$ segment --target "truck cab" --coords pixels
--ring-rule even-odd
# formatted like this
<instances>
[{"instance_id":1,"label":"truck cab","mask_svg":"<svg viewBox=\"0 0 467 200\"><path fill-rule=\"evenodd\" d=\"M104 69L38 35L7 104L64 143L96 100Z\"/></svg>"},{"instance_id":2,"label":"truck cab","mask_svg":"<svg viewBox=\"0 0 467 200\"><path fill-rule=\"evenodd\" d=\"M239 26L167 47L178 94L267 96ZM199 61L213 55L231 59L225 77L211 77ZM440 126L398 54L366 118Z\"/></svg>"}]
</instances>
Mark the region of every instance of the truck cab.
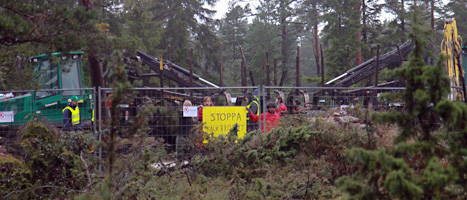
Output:
<instances>
[{"instance_id":1,"label":"truck cab","mask_svg":"<svg viewBox=\"0 0 467 200\"><path fill-rule=\"evenodd\" d=\"M29 59L34 68L35 80L37 87L34 91L20 92L10 92L3 95L3 99L0 102L0 132L15 130L20 126L32 119L49 123L60 128L63 126L63 109L68 104L70 96L79 96L78 106L80 109L81 121L82 125L90 124L93 117L93 94L92 90L83 90L84 86L84 80L82 62L83 52L72 52L68 53L57 53L38 55Z\"/></svg>"}]
</instances>

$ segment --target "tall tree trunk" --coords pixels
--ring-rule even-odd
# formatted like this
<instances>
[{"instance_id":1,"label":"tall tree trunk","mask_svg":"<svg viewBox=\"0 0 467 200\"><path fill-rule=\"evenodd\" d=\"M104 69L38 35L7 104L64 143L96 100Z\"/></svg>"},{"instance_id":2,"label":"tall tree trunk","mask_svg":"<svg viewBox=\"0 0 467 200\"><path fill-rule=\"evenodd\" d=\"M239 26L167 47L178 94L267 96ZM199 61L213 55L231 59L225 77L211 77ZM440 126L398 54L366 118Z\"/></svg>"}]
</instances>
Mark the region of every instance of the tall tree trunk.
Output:
<instances>
[{"instance_id":1,"label":"tall tree trunk","mask_svg":"<svg viewBox=\"0 0 467 200\"><path fill-rule=\"evenodd\" d=\"M233 53L233 57L234 61L235 61L237 57L236 56L236 51L235 44L237 44L235 36L235 25L233 25L232 37L233 39L233 48L234 52Z\"/></svg>"},{"instance_id":2,"label":"tall tree trunk","mask_svg":"<svg viewBox=\"0 0 467 200\"><path fill-rule=\"evenodd\" d=\"M314 25L314 30L315 46L315 58L317 70L317 75L321 74L320 73L319 55L319 45L318 28L318 20L315 20ZM317 18L318 14L317 10L317 6L316 1L313 1L313 9L315 13L315 17Z\"/></svg>"},{"instance_id":3,"label":"tall tree trunk","mask_svg":"<svg viewBox=\"0 0 467 200\"><path fill-rule=\"evenodd\" d=\"M102 64L100 60L93 53L89 53L88 56L88 58L90 66L90 73L92 85L92 87L95 87L97 91L97 87L104 87L103 80L103 75Z\"/></svg>"},{"instance_id":4,"label":"tall tree trunk","mask_svg":"<svg viewBox=\"0 0 467 200\"><path fill-rule=\"evenodd\" d=\"M430 4L431 2L431 29L434 30L435 26L434 11L434 0L431 0Z\"/></svg>"},{"instance_id":5,"label":"tall tree trunk","mask_svg":"<svg viewBox=\"0 0 467 200\"><path fill-rule=\"evenodd\" d=\"M366 7L365 0L362 0L362 19L363 17L362 21L363 25L362 32L363 40L366 44L367 43L367 39L366 24Z\"/></svg>"},{"instance_id":6,"label":"tall tree trunk","mask_svg":"<svg viewBox=\"0 0 467 200\"><path fill-rule=\"evenodd\" d=\"M223 45L221 41L220 46L220 87L223 87Z\"/></svg>"},{"instance_id":7,"label":"tall tree trunk","mask_svg":"<svg viewBox=\"0 0 467 200\"><path fill-rule=\"evenodd\" d=\"M360 29L357 33L357 38L356 38L358 43L357 45L356 62L356 66L357 66L362 63L362 52L361 45L359 44L361 40L361 32ZM360 5L359 5L354 9L357 10L358 10L360 14ZM360 16L359 14L358 18L354 19L357 21L358 24L360 21Z\"/></svg>"},{"instance_id":8,"label":"tall tree trunk","mask_svg":"<svg viewBox=\"0 0 467 200\"><path fill-rule=\"evenodd\" d=\"M401 16L401 29L404 33L405 31L405 11L404 0L402 0L401 3L401 13L402 11Z\"/></svg>"},{"instance_id":9,"label":"tall tree trunk","mask_svg":"<svg viewBox=\"0 0 467 200\"><path fill-rule=\"evenodd\" d=\"M342 25L342 19L340 14L338 14L338 30L340 34L342 30L341 31Z\"/></svg>"},{"instance_id":10,"label":"tall tree trunk","mask_svg":"<svg viewBox=\"0 0 467 200\"><path fill-rule=\"evenodd\" d=\"M286 18L284 17L281 18L282 34L281 36L282 40L282 51L281 49L282 55L282 71L288 70L287 69L287 59L288 61L287 54L287 48L286 25ZM287 75L285 73L284 82L286 82L287 78L286 80Z\"/></svg>"}]
</instances>

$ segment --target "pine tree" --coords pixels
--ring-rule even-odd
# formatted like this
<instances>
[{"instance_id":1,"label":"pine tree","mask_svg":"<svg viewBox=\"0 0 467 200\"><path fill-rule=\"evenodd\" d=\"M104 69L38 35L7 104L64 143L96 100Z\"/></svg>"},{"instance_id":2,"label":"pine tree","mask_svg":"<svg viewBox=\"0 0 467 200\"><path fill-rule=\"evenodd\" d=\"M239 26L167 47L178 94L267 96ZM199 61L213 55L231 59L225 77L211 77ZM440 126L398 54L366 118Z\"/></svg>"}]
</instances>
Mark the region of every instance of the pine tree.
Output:
<instances>
[{"instance_id":1,"label":"pine tree","mask_svg":"<svg viewBox=\"0 0 467 200\"><path fill-rule=\"evenodd\" d=\"M229 9L222 21L219 32L221 34L224 47L225 56L226 60L235 60L240 58L240 54L237 46L244 46L245 36L248 29L248 22L247 17L251 14L251 10L248 3L245 7L237 5L235 1L229 1Z\"/></svg>"},{"instance_id":2,"label":"pine tree","mask_svg":"<svg viewBox=\"0 0 467 200\"><path fill-rule=\"evenodd\" d=\"M352 176L339 179L337 183L342 190L350 194L351 199L445 199L463 192L455 192L450 188L465 187L465 185L453 185L457 179L465 175L465 158L460 157L465 155L462 151L462 145L466 142L460 138L465 137L465 122L463 122L467 106L462 102L454 103L446 99L450 89L449 80L444 73L443 57L440 57L436 66L426 65L423 59L426 43L423 38L431 32L431 27L423 26L417 15L414 15L412 26L411 38L415 46L408 63L396 71L397 75L405 81L407 89L401 94L392 96L392 98L402 98L405 103L405 112L393 112L382 114L373 114L372 117L376 122L394 124L398 125L402 129L395 141L396 145L394 149L386 150L370 151L359 148L350 150L347 154L349 159L353 162L361 165L360 170ZM443 145L440 139L444 128L448 128L454 136L450 149ZM447 159L452 163L444 164L439 159ZM452 155L457 159L451 161ZM445 125L440 130L440 124ZM464 180L457 183L465 183Z\"/></svg>"},{"instance_id":3,"label":"pine tree","mask_svg":"<svg viewBox=\"0 0 467 200\"><path fill-rule=\"evenodd\" d=\"M461 22L466 22L467 20L467 13L465 12L467 9L467 0L450 0L446 7L447 8L446 12L450 14L449 17L455 17L456 21ZM457 23L458 33L465 38L467 37L467 24L465 23ZM465 46L466 40L463 45Z\"/></svg>"},{"instance_id":4,"label":"pine tree","mask_svg":"<svg viewBox=\"0 0 467 200\"><path fill-rule=\"evenodd\" d=\"M356 39L358 34L361 30L360 17L360 12L358 8L360 7L360 1L358 0L343 1L333 0L323 2L323 20L328 23L323 30L325 46L327 46L324 53L325 59L325 66L326 76L335 77L344 72L347 67L347 51L345 47L348 45L352 51L350 57L355 57L357 50L361 45L361 41Z\"/></svg>"},{"instance_id":5,"label":"pine tree","mask_svg":"<svg viewBox=\"0 0 467 200\"><path fill-rule=\"evenodd\" d=\"M222 43L223 43L223 63L226 74L227 81L229 85L240 85L241 76L239 72L241 57L239 49L239 46L245 47L246 35L248 31L248 22L247 17L251 14L251 10L248 4L243 7L239 5L236 5L237 1L229 1L229 10L226 14L224 18L222 19L219 31Z\"/></svg>"}]
</instances>

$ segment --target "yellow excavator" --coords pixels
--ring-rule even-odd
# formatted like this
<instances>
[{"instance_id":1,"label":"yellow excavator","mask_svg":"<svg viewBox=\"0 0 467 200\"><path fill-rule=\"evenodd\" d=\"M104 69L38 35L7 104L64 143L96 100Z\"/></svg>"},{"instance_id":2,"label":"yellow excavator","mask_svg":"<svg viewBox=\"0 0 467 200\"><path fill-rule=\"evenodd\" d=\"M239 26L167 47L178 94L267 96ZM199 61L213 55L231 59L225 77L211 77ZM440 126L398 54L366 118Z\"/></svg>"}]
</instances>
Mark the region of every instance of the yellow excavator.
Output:
<instances>
[{"instance_id":1,"label":"yellow excavator","mask_svg":"<svg viewBox=\"0 0 467 200\"><path fill-rule=\"evenodd\" d=\"M455 18L444 21L444 38L441 43L441 53L447 56L445 63L446 70L449 77L451 81L451 93L449 97L451 100L466 101L465 86L465 73L462 67L461 60L462 51L461 49L462 39L457 30L456 22Z\"/></svg>"}]
</instances>

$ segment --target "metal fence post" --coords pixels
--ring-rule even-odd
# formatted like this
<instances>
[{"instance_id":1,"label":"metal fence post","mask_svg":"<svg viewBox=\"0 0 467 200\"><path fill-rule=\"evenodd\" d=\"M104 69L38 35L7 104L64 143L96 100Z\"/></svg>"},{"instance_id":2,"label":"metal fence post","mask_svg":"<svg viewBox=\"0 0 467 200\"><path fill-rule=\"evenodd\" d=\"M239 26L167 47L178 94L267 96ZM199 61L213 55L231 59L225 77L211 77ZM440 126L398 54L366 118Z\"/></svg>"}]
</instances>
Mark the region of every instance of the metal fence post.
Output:
<instances>
[{"instance_id":1,"label":"metal fence post","mask_svg":"<svg viewBox=\"0 0 467 200\"><path fill-rule=\"evenodd\" d=\"M266 112L267 112L266 108L267 110L266 105L266 96L264 96L263 99L262 103L263 111L263 128L262 132L265 133L266 133ZM262 90L262 94L265 94L265 87L263 84ZM261 115L260 113L260 115L259 118Z\"/></svg>"},{"instance_id":2,"label":"metal fence post","mask_svg":"<svg viewBox=\"0 0 467 200\"><path fill-rule=\"evenodd\" d=\"M99 137L99 142L103 141L102 140L102 107L101 94L102 92L100 87L98 87L98 97L97 102L99 106L98 107L99 125L99 134L98 139ZM100 144L99 149L99 173L102 174L102 148Z\"/></svg>"},{"instance_id":3,"label":"metal fence post","mask_svg":"<svg viewBox=\"0 0 467 200\"><path fill-rule=\"evenodd\" d=\"M93 122L92 120L93 128L92 126L93 131L91 132L93 132L93 136L96 136L97 128L96 126L97 120L95 116L96 114L96 97L97 97L96 93L96 89L94 87L92 93L93 93L92 98L93 103L92 106L92 114L91 118L95 120Z\"/></svg>"}]
</instances>

